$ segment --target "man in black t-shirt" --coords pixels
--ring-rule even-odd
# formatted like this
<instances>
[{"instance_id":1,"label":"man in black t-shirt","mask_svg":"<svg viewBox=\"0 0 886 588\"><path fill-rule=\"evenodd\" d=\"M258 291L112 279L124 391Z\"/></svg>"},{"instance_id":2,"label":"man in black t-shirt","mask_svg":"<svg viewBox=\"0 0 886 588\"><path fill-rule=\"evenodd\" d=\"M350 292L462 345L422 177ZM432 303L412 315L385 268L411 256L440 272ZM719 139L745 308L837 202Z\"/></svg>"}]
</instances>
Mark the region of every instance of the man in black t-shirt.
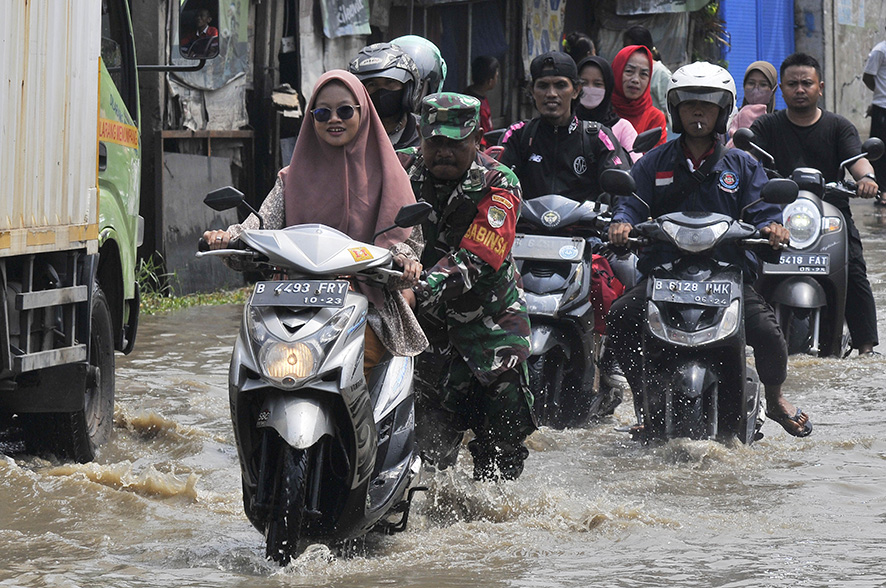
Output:
<instances>
[{"instance_id":1,"label":"man in black t-shirt","mask_svg":"<svg viewBox=\"0 0 886 588\"><path fill-rule=\"evenodd\" d=\"M839 163L861 153L861 143L857 130L845 117L819 109L818 104L822 94L821 68L816 59L807 54L796 53L785 59L780 68L781 88L787 109L762 116L754 122L751 128L760 147L772 155L778 172L787 178L796 167L810 167L821 171L827 183L840 180ZM837 195L826 195L825 200L837 207L844 214L848 236L849 261L847 297L845 313L853 344L862 356L880 355L872 350L878 343L876 308L867 275L860 235L853 222L848 198ZM861 158L848 168L857 183L857 197L874 198L879 190L873 168L867 159Z\"/></svg>"}]
</instances>

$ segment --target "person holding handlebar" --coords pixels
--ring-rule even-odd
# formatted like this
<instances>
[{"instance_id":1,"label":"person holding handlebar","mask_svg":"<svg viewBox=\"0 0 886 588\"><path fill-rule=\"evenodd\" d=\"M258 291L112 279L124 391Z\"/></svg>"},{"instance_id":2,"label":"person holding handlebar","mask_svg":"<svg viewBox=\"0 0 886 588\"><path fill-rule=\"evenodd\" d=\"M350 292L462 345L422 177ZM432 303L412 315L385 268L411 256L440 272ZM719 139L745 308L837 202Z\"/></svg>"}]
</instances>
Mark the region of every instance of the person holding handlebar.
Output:
<instances>
[{"instance_id":1,"label":"person holding handlebar","mask_svg":"<svg viewBox=\"0 0 886 588\"><path fill-rule=\"evenodd\" d=\"M819 170L827 182L842 181L840 163L861 153L861 142L857 131L850 121L839 115L824 110L818 106L824 85L821 79L821 68L815 57L802 53L796 53L786 58L780 67L781 91L788 109L761 116L751 127L757 145L773 156L776 170L784 177L789 177L793 170L799 167L809 167ZM852 341L860 357L872 357L881 356L874 349L878 344L876 307L867 274L860 235L853 221L848 196L828 189L823 199L838 208L844 216L848 233L848 283L845 315ZM849 171L857 183L856 196L864 198L875 198L879 191L872 164L865 158L860 158L848 167Z\"/></svg>"},{"instance_id":2,"label":"person holding handlebar","mask_svg":"<svg viewBox=\"0 0 886 588\"><path fill-rule=\"evenodd\" d=\"M741 150L725 148L720 140L735 102L735 83L728 71L711 63L697 62L674 71L668 90L668 104L675 131L682 134L680 138L652 150L637 162L631 171L639 198L618 198L609 230L609 240L614 245L627 245L633 225L652 217L674 212L716 212L738 219L746 207L746 221L757 227L773 248L778 248L789 241L789 232L781 223L781 211L776 205L759 202L761 191L768 180L762 166ZM791 435L804 438L812 432L812 425L807 414L783 398L781 388L787 374L787 346L772 308L752 286L758 264L756 254L732 247L714 250L715 259L739 265L745 275L743 298L747 342L754 350L757 371L765 390L767 416L777 422ZM646 279L614 301L607 320L613 348L619 362L624 368L632 389L640 389L643 383L641 350L638 345L644 327L647 283ZM638 270L645 276L655 267L679 257L679 251L664 244L654 243L639 252Z\"/></svg>"}]
</instances>

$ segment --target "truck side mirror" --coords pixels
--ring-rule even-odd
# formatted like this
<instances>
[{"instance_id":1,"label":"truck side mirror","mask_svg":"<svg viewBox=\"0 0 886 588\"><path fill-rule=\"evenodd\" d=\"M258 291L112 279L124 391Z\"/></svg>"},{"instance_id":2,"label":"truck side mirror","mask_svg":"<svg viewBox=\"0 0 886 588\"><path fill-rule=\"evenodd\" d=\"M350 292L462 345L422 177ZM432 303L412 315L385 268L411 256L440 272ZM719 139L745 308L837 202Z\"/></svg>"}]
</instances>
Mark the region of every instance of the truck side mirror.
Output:
<instances>
[{"instance_id":1,"label":"truck side mirror","mask_svg":"<svg viewBox=\"0 0 886 588\"><path fill-rule=\"evenodd\" d=\"M185 0L181 3L179 18L179 46L181 56L186 59L199 60L213 59L219 55L219 0Z\"/></svg>"}]
</instances>

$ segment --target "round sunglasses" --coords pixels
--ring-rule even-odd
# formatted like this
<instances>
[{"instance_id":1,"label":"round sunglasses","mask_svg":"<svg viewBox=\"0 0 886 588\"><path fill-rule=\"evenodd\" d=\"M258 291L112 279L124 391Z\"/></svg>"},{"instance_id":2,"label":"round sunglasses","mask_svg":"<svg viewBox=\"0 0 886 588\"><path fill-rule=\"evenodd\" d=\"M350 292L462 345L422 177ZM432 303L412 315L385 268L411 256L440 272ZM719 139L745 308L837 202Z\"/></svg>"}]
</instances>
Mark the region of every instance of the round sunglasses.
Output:
<instances>
[{"instance_id":1,"label":"round sunglasses","mask_svg":"<svg viewBox=\"0 0 886 588\"><path fill-rule=\"evenodd\" d=\"M354 116L356 109L360 108L360 105L343 105L336 108L335 111L338 117L342 120L349 120ZM327 122L331 119L332 113L331 109L325 107L321 107L310 111L314 119L318 122Z\"/></svg>"}]
</instances>

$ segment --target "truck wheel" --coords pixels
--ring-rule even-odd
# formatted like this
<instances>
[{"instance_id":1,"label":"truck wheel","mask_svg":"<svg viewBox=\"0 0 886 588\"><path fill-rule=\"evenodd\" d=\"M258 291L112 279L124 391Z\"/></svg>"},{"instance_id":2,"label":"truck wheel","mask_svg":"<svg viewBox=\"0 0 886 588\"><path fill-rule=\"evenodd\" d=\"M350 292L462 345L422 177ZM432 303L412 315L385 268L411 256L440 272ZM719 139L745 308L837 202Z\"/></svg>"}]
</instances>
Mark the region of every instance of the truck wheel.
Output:
<instances>
[{"instance_id":1,"label":"truck wheel","mask_svg":"<svg viewBox=\"0 0 886 588\"><path fill-rule=\"evenodd\" d=\"M113 427L115 383L115 362L112 320L109 304L101 288L96 284L93 294L90 346L90 368L95 374L95 378L90 378L85 391L85 410L71 415L75 441L85 446L85 452L74 458L80 461L91 461L95 456L95 452L98 447L108 441Z\"/></svg>"},{"instance_id":2,"label":"truck wheel","mask_svg":"<svg viewBox=\"0 0 886 588\"><path fill-rule=\"evenodd\" d=\"M33 446L39 453L52 453L60 458L85 463L95 459L97 448L108 440L112 429L115 385L115 363L111 314L107 300L101 288L96 284L93 292L90 336L89 369L85 393L85 406L83 410L67 413L57 413L29 415L28 436L32 442L26 442L30 451Z\"/></svg>"}]
</instances>

